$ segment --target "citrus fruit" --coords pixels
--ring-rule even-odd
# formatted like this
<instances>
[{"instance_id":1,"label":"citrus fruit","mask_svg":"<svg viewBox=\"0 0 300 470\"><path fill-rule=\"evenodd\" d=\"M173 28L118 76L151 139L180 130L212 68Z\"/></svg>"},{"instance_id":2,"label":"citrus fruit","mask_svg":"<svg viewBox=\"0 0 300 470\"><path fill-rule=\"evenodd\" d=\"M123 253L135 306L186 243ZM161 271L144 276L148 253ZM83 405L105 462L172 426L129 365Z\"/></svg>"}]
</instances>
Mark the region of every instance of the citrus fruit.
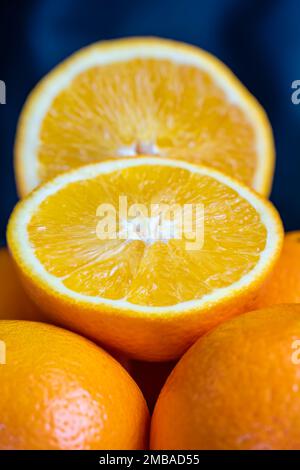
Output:
<instances>
[{"instance_id":1,"label":"citrus fruit","mask_svg":"<svg viewBox=\"0 0 300 470\"><path fill-rule=\"evenodd\" d=\"M15 148L18 193L23 196L38 185L62 172L87 164L104 160L149 154L172 158L182 158L192 163L210 165L227 174L234 176L264 195L268 195L272 183L274 160L274 148L271 128L263 109L225 65L206 52L195 47L172 41L152 38L133 38L98 43L83 49L64 62L42 80L28 99L20 119Z\"/></svg>"},{"instance_id":2,"label":"citrus fruit","mask_svg":"<svg viewBox=\"0 0 300 470\"><path fill-rule=\"evenodd\" d=\"M181 449L217 450L300 449L300 304L287 304L247 313L224 323L198 340L179 362L168 379L158 399L152 419L151 432L151 449Z\"/></svg>"},{"instance_id":3,"label":"citrus fruit","mask_svg":"<svg viewBox=\"0 0 300 470\"><path fill-rule=\"evenodd\" d=\"M17 319L42 321L44 317L40 310L32 301L25 291L19 278L11 257L7 249L3 247L4 248L0 248L0 319Z\"/></svg>"},{"instance_id":4,"label":"citrus fruit","mask_svg":"<svg viewBox=\"0 0 300 470\"><path fill-rule=\"evenodd\" d=\"M29 292L52 318L71 328L141 360L169 360L179 356L200 335L219 322L248 308L257 290L273 267L280 253L283 234L280 218L271 204L246 187L214 170L176 160L145 157L119 160L85 166L59 176L33 192L16 207L9 224L8 239L11 251ZM163 211L164 207L175 208L181 209L169 217Z\"/></svg>"},{"instance_id":5,"label":"citrus fruit","mask_svg":"<svg viewBox=\"0 0 300 470\"><path fill-rule=\"evenodd\" d=\"M283 247L279 260L274 270L259 292L258 298L255 303L255 308L261 308L276 304L285 303L300 303L300 231L296 231L294 232L290 232L285 235Z\"/></svg>"},{"instance_id":6,"label":"citrus fruit","mask_svg":"<svg viewBox=\"0 0 300 470\"><path fill-rule=\"evenodd\" d=\"M54 326L35 322L6 320L0 320L0 340L6 344L6 364L0 364L1 393L0 398L0 450L56 450L143 449L147 444L148 410L140 390L120 364L104 351L89 341L75 334Z\"/></svg>"}]
</instances>

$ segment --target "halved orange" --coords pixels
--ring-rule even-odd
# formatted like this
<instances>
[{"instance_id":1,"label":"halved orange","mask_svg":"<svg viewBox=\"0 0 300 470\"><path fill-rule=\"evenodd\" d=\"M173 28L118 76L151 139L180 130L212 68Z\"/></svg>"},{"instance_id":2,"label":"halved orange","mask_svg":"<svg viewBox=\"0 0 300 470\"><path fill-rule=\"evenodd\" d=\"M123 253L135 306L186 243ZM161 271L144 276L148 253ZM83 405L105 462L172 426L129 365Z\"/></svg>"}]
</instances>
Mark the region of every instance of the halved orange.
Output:
<instances>
[{"instance_id":1,"label":"halved orange","mask_svg":"<svg viewBox=\"0 0 300 470\"><path fill-rule=\"evenodd\" d=\"M65 171L90 163L111 159L149 154L182 159L192 163L209 165L240 180L264 195L268 195L271 187L274 162L274 148L271 128L265 113L259 104L224 64L208 53L195 47L172 41L152 38L138 38L117 40L95 44L78 52L47 75L35 89L27 101L19 123L15 148L17 184L20 195L23 196L41 183Z\"/></svg>"},{"instance_id":2,"label":"halved orange","mask_svg":"<svg viewBox=\"0 0 300 470\"><path fill-rule=\"evenodd\" d=\"M274 207L247 187L215 170L177 160L146 157L117 160L85 166L59 176L39 188L18 204L9 222L8 239L10 249L30 294L45 311L58 322L139 359L154 360L167 360L177 357L202 334L225 319L249 309L257 291L279 257L283 236L282 224ZM180 216L179 210L169 216L151 210L155 206L190 208L191 219ZM112 207L117 222L99 231L99 226L108 220L107 210ZM122 220L117 220L121 212L120 199L127 201L126 218L122 208ZM134 215L131 210L137 203L141 215ZM149 210L148 215L141 211L145 207Z\"/></svg>"}]
</instances>

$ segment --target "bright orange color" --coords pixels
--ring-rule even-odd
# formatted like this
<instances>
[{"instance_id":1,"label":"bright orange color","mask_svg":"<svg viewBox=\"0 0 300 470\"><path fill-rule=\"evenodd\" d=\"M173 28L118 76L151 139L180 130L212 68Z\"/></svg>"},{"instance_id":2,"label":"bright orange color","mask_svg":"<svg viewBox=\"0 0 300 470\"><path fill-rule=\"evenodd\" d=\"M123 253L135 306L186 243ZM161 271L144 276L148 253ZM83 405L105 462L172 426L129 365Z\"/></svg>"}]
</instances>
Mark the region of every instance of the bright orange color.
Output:
<instances>
[{"instance_id":1,"label":"bright orange color","mask_svg":"<svg viewBox=\"0 0 300 470\"><path fill-rule=\"evenodd\" d=\"M249 309L257 291L273 267L280 253L283 233L280 218L271 204L241 184L212 169L189 164L175 159L146 158L118 160L86 166L60 176L33 192L16 207L9 224L8 235L9 245L29 292L50 317L67 326L138 359L154 361L174 359L183 353L199 336L224 319ZM161 219L151 213L151 204L162 203L182 207L193 203L193 230L197 229L199 237L197 244L182 234L177 238L163 229L164 240L157 239L146 230ZM143 215L143 227L138 240L131 235L124 239L118 236L124 232L119 221L113 229L109 239L98 237L99 223L105 219L97 212L100 204L111 204L119 215L119 195L127 198L128 212L133 204L143 204L149 215ZM137 218L126 213L123 218L132 228ZM204 205L204 215L195 213L196 207ZM178 222L177 216L171 216L169 222ZM204 244L201 236L204 220Z\"/></svg>"},{"instance_id":2,"label":"bright orange color","mask_svg":"<svg viewBox=\"0 0 300 470\"><path fill-rule=\"evenodd\" d=\"M281 255L279 260L275 268L270 277L263 286L255 303L255 308L262 308L276 304L287 303L300 303L300 231L294 231L286 234Z\"/></svg>"},{"instance_id":3,"label":"bright orange color","mask_svg":"<svg viewBox=\"0 0 300 470\"><path fill-rule=\"evenodd\" d=\"M269 193L273 177L274 149L271 127L261 106L223 63L199 48L172 41L152 38L136 38L110 41L92 45L75 54L48 74L31 94L21 115L16 142L16 168L18 189L22 196L41 183L60 173L86 164L111 159L149 154L182 159L194 163L206 164L235 177L265 195Z\"/></svg>"},{"instance_id":4,"label":"bright orange color","mask_svg":"<svg viewBox=\"0 0 300 470\"><path fill-rule=\"evenodd\" d=\"M148 422L148 410L140 390L120 364L104 351L89 341L75 334L54 326L32 322L1 320L0 325L0 339L6 343L7 357L7 365L0 365L0 381L1 385L0 404L0 450L81 450L122 449L127 450L144 449L147 444Z\"/></svg>"},{"instance_id":5,"label":"bright orange color","mask_svg":"<svg viewBox=\"0 0 300 470\"><path fill-rule=\"evenodd\" d=\"M32 301L25 292L25 291L21 283L11 257L7 249L2 247L0 250L0 319L25 320L30 320L43 321L44 317L40 310Z\"/></svg>"},{"instance_id":6,"label":"bright orange color","mask_svg":"<svg viewBox=\"0 0 300 470\"><path fill-rule=\"evenodd\" d=\"M152 421L151 436L151 449L158 449L242 450L249 449L300 449L300 304L287 304L245 314L224 323L198 340L195 344L181 359L171 374L165 385L157 402Z\"/></svg>"}]
</instances>

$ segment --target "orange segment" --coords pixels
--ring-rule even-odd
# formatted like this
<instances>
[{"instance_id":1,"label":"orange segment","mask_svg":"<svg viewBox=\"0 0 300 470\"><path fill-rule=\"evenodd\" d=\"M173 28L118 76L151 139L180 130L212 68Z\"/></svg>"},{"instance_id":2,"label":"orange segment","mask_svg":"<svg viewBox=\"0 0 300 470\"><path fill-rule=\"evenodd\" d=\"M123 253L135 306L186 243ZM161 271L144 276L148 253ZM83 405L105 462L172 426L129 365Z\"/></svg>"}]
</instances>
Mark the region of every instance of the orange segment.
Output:
<instances>
[{"instance_id":1,"label":"orange segment","mask_svg":"<svg viewBox=\"0 0 300 470\"><path fill-rule=\"evenodd\" d=\"M33 295L43 304L43 294L51 296L45 305L50 314L58 314L60 320L64 318L69 302L73 315L69 311L67 322L78 323L85 328L93 316L88 333L118 348L133 351L132 345L124 347L122 335L129 335L125 342L129 341L136 326L150 321L158 336L162 333L159 325L177 323L181 316L191 317L196 324L180 333L174 342L188 344L195 335L207 329L207 325L218 321L220 315L228 316L243 310L272 267L279 254L282 238L281 222L272 206L245 187L214 170L174 160L147 157L138 159L128 159L87 166L58 177L32 194L18 206L10 223L8 237L13 254ZM111 336L115 320L125 320L126 330L119 330L112 343L95 323L96 318L106 323L111 314ZM115 218L109 237L100 235L99 224L106 220L107 215L100 217L99 208L113 206ZM158 217L152 208L160 205L191 210L191 221L184 211ZM144 345L145 354L156 354L152 339L147 338ZM140 216L132 216L133 204L148 211ZM126 221L119 197L127 200ZM87 320L76 318L76 310L79 306ZM160 346L169 353L174 354L174 345ZM128 334L132 320L133 331ZM235 307L227 308L232 301ZM128 231L124 238L124 226Z\"/></svg>"},{"instance_id":2,"label":"orange segment","mask_svg":"<svg viewBox=\"0 0 300 470\"><path fill-rule=\"evenodd\" d=\"M272 177L274 153L271 130L267 118L259 105L224 65L205 52L193 47L159 39L136 39L115 41L93 45L75 55L52 72L36 89L26 105L20 122L16 146L17 182L22 196L39 184L67 170L86 164L112 158L150 154L182 159L193 163L210 165L223 172L237 177L246 184L265 194L269 193Z\"/></svg>"}]
</instances>

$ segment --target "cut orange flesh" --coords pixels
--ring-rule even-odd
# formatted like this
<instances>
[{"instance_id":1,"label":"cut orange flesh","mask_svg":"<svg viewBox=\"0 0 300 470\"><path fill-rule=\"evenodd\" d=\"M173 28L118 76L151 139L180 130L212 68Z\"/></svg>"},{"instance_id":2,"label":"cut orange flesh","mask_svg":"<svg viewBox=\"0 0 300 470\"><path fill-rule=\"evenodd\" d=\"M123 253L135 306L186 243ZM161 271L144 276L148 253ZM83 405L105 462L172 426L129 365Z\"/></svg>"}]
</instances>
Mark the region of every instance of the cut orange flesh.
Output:
<instances>
[{"instance_id":1,"label":"cut orange flesh","mask_svg":"<svg viewBox=\"0 0 300 470\"><path fill-rule=\"evenodd\" d=\"M214 170L174 160L147 157L138 159L125 159L87 166L60 176L40 188L18 205L9 224L8 239L12 253L32 294L50 314L81 331L140 358L173 358L202 332L221 319L244 310L277 260L282 242L282 228L280 220L274 208L246 187ZM180 212L165 220L152 213L152 207L162 204L169 207L191 208L191 226L184 215L179 225ZM115 208L116 221L108 237L98 230L105 218L98 207ZM170 339L170 343L157 345L157 341L164 338L164 327L172 331L175 326L177 336ZM136 218L129 212L135 204L150 210ZM128 219L120 218L120 197L126 199ZM139 339L135 327L141 328ZM124 239L124 225L128 228Z\"/></svg>"},{"instance_id":2,"label":"cut orange flesh","mask_svg":"<svg viewBox=\"0 0 300 470\"><path fill-rule=\"evenodd\" d=\"M272 134L267 117L258 103L225 66L209 54L197 48L167 40L142 38L112 41L93 45L76 54L55 69L38 85L28 100L19 123L16 144L16 167L19 192L23 196L39 184L65 171L90 163L111 159L147 154L183 159L192 163L209 165L240 180L265 195L269 193L272 181L274 161L274 151Z\"/></svg>"}]
</instances>

